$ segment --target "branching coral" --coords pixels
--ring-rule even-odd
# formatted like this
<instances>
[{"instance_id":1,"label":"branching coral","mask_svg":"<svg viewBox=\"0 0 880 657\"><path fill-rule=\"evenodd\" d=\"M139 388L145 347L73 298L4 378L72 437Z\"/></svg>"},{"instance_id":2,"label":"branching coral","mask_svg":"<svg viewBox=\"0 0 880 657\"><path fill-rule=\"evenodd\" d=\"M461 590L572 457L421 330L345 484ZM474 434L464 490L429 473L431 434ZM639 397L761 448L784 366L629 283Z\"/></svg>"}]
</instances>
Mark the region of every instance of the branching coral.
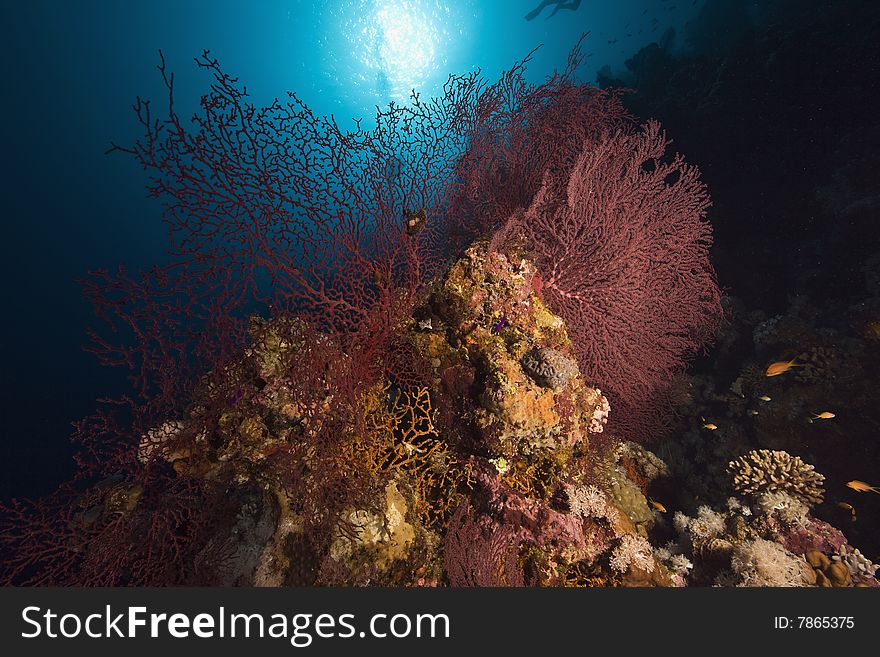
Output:
<instances>
[{"instance_id":1,"label":"branching coral","mask_svg":"<svg viewBox=\"0 0 880 657\"><path fill-rule=\"evenodd\" d=\"M821 503L824 492L822 485L825 476L815 471L814 466L806 463L799 457L791 455L784 451L762 449L752 451L728 464L728 470L733 476L733 486L739 493L756 498L765 493L781 491L810 505Z\"/></svg>"}]
</instances>

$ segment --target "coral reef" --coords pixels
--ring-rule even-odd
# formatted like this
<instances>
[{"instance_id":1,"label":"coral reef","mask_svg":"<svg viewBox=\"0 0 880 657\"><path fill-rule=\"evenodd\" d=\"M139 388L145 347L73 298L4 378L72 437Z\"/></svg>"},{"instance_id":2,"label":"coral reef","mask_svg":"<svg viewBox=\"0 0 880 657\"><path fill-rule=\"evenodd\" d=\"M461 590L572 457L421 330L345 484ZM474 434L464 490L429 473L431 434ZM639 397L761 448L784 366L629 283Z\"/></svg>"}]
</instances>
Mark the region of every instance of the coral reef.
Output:
<instances>
[{"instance_id":1,"label":"coral reef","mask_svg":"<svg viewBox=\"0 0 880 657\"><path fill-rule=\"evenodd\" d=\"M679 583L691 585L740 586L821 586L825 587L880 586L873 576L875 569L857 550L851 547L843 534L827 523L811 516L810 503L801 496L801 483L795 480L788 491L777 488L769 491L754 490L749 495L750 504L734 497L729 498L721 509L701 505L692 517L677 511L673 519L674 539L655 552L655 556L672 571ZM803 467L792 470L797 474Z\"/></svg>"},{"instance_id":2,"label":"coral reef","mask_svg":"<svg viewBox=\"0 0 880 657\"><path fill-rule=\"evenodd\" d=\"M368 387L352 373L357 363L331 336L288 314L249 320L248 342L239 355L201 377L186 411L143 432L131 452L134 461L196 490L223 491L226 521L194 526L190 556L178 555L178 567L190 567L177 581L233 585L548 586L878 586L876 568L840 531L812 514L822 504L824 477L800 458L780 450L756 449L734 458L741 435L722 427L712 451L697 451L705 460L726 458L713 472L730 484L714 482L715 490L736 493L719 504L697 503L690 514L652 501L657 494L685 506L671 494L684 467L664 442L656 454L635 442L614 440L615 414L605 395L582 375L565 321L545 306L541 279L521 237L508 235L503 241L477 240L442 276L421 291L408 318L396 329L397 349L409 356L413 385L398 377L399 367ZM116 480L108 483L100 497L85 503L75 522L95 530L95 540L103 540L109 518L142 522L157 498L136 481ZM760 371L742 373L726 403L762 391ZM687 388L681 399L701 410L719 395L706 382ZM704 447L706 430L692 429L677 445ZM18 573L26 573L38 562L21 562ZM131 566L115 565L113 578Z\"/></svg>"},{"instance_id":3,"label":"coral reef","mask_svg":"<svg viewBox=\"0 0 880 657\"><path fill-rule=\"evenodd\" d=\"M608 404L601 391L586 384L572 355L573 348L562 320L548 310L534 288L536 268L514 245L509 252L490 251L485 241L473 245L429 294L425 303L414 310L414 318L428 317L432 329L412 331L416 352L426 360L436 362L438 400L455 409L455 422L448 428L453 442L491 458L507 458L512 477L527 465L524 459L534 457L555 460L556 477L563 475L562 464L573 449L587 450L590 432L602 428L601 420L608 415ZM506 317L505 326L496 330L499 317Z\"/></svg>"},{"instance_id":4,"label":"coral reef","mask_svg":"<svg viewBox=\"0 0 880 657\"><path fill-rule=\"evenodd\" d=\"M422 296L398 334L402 350L430 366L423 386L402 385L390 371L385 381L350 392L354 362L330 336L289 315L249 320L249 342L240 355L202 377L184 419L167 420L142 434L133 456L146 468L164 468L181 480L225 487L232 521L207 531L192 561L201 576L217 583L266 586L327 584L438 585L673 585L669 571L655 559L646 535L653 518L641 489L629 477L642 481L662 476L664 465L635 443L595 452L589 436L601 434L613 413L605 396L582 378L564 322L546 308L535 286L536 268L516 239L491 251L488 239L476 242ZM140 487L116 487L104 505L131 514L142 505ZM213 576L206 566L211 563L223 565Z\"/></svg>"},{"instance_id":5,"label":"coral reef","mask_svg":"<svg viewBox=\"0 0 880 657\"><path fill-rule=\"evenodd\" d=\"M110 328L94 332L91 350L105 363L129 368L134 390L77 425L84 451L77 481L39 503L16 502L4 511L0 540L11 557L1 565L4 583L61 585L702 586L877 586L877 566L851 544L874 540L845 489L844 454L871 462L877 447L849 440L849 429L867 435L878 404L876 339L880 336L880 257L863 262L864 284L848 306L793 293L785 312L750 309L742 299L722 298L709 256L708 193L696 168L668 152L669 141L656 121L637 129L617 92L573 83L580 52L576 48L565 70L542 85L526 85L521 62L492 86L475 75L452 78L442 99L379 110L376 129L343 132L333 120L316 117L296 96L260 109L207 52L197 62L214 80L190 129L174 109L172 77L159 65L168 93L168 116L157 120L145 101L135 106L145 137L124 151L150 172L152 194L163 201L173 242L170 264L136 275L95 271L85 290ZM634 71L675 65L666 42L631 60ZM716 357L686 377L684 367L718 330ZM769 380L766 367L783 359L792 369ZM699 111L712 112L715 97L708 93ZM857 500L868 515L874 500Z\"/></svg>"}]
</instances>

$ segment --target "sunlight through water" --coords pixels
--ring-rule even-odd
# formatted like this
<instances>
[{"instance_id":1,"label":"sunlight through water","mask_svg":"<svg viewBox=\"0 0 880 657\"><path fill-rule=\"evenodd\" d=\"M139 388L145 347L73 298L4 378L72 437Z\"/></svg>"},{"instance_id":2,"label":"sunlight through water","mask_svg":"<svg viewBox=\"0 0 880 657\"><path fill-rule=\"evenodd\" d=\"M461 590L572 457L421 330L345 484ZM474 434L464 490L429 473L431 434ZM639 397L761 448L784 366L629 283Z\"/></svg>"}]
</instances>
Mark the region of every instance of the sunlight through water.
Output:
<instances>
[{"instance_id":1,"label":"sunlight through water","mask_svg":"<svg viewBox=\"0 0 880 657\"><path fill-rule=\"evenodd\" d=\"M464 34L462 6L453 7L441 0L350 0L327 8L329 20L324 41L326 73L337 87L350 87L348 95L356 95L356 105L366 102L383 105L390 101L407 102L413 89L431 95L439 93L448 74L449 56Z\"/></svg>"}]
</instances>

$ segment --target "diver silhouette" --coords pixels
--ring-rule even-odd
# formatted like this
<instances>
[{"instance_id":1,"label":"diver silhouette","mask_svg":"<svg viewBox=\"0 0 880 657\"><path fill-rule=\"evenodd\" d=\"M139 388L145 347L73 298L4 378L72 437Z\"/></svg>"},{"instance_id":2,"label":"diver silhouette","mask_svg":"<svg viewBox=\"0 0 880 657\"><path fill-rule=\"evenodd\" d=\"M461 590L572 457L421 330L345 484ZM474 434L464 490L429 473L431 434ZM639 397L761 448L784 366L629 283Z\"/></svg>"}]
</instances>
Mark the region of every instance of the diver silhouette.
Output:
<instances>
[{"instance_id":1,"label":"diver silhouette","mask_svg":"<svg viewBox=\"0 0 880 657\"><path fill-rule=\"evenodd\" d=\"M561 9L569 9L573 11L577 10L581 4L581 0L542 0L542 2L534 9L525 16L526 21L530 21L537 17L547 6L555 5L554 9L548 17L548 19L557 13Z\"/></svg>"}]
</instances>

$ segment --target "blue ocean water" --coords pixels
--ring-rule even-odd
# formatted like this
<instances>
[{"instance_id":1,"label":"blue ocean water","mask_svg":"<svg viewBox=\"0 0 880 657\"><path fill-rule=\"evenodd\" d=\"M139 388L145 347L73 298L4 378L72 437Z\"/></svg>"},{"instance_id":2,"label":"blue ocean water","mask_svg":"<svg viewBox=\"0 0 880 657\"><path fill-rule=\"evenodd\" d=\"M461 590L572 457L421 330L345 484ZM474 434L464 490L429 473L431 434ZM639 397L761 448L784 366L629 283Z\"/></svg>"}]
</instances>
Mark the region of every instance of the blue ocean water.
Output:
<instances>
[{"instance_id":1,"label":"blue ocean water","mask_svg":"<svg viewBox=\"0 0 880 657\"><path fill-rule=\"evenodd\" d=\"M320 2L293 0L246 3L227 0L133 3L94 0L87 2L30 2L4 5L3 61L7 62L0 128L4 147L3 304L8 314L2 325L4 409L1 497L42 495L73 472L70 422L89 414L96 398L124 386L123 373L100 367L81 347L93 317L75 280L91 269L126 266L132 270L162 261L166 240L159 203L146 197L144 175L133 160L104 154L111 142L130 144L141 134L129 105L139 96L163 104L163 84L156 68L161 50L175 81L178 108L185 117L196 110L199 96L208 90L209 77L192 60L207 48L229 73L242 79L254 103L261 106L293 89L318 114L332 114L344 128L360 117L368 125L377 105L406 102L413 88L425 97L439 93L447 76L480 69L489 81L540 45L526 74L536 82L562 66L581 34L588 32L580 78L593 81L602 65L620 70L625 59L672 27L682 29L698 12L702 3L631 0L609 3L548 3L532 21L524 17L542 4L533 0L355 0Z\"/></svg>"}]
</instances>

